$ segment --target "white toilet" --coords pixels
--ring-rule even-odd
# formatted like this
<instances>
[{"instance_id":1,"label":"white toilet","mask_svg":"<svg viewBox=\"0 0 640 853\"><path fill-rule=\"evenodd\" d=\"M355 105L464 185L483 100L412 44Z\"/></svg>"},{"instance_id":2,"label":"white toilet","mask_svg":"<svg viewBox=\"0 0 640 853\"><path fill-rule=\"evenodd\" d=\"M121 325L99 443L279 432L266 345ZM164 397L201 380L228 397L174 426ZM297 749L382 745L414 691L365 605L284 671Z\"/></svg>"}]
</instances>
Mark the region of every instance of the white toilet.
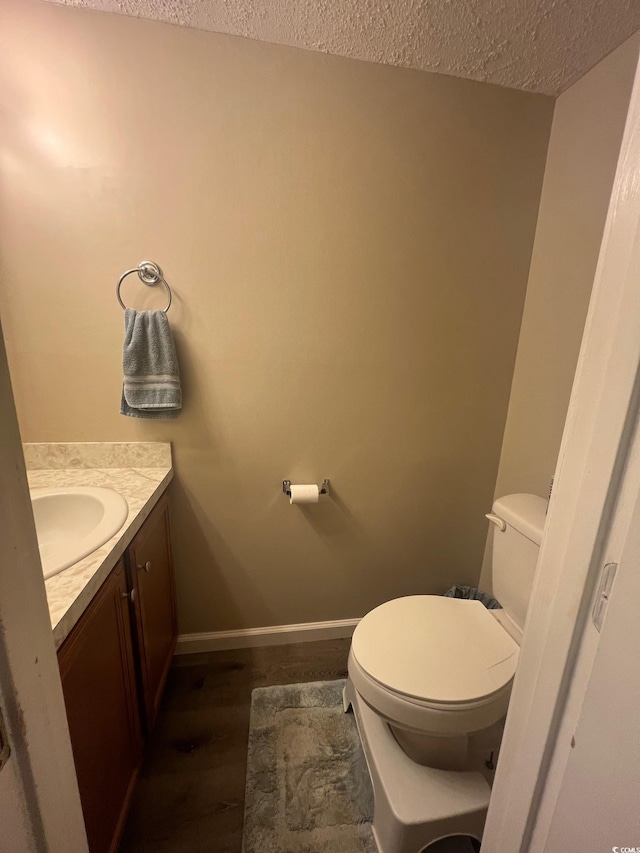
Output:
<instances>
[{"instance_id":1,"label":"white toilet","mask_svg":"<svg viewBox=\"0 0 640 853\"><path fill-rule=\"evenodd\" d=\"M430 595L409 596L384 603L364 616L354 632L348 664L349 677L344 692L344 710L353 707L374 790L373 831L380 853L417 853L436 840L455 834L481 839L490 793L490 783L501 740L545 519L546 501L534 495L514 494L497 500L488 518L496 525L492 553L493 593L504 609L487 610L481 602Z\"/></svg>"}]
</instances>

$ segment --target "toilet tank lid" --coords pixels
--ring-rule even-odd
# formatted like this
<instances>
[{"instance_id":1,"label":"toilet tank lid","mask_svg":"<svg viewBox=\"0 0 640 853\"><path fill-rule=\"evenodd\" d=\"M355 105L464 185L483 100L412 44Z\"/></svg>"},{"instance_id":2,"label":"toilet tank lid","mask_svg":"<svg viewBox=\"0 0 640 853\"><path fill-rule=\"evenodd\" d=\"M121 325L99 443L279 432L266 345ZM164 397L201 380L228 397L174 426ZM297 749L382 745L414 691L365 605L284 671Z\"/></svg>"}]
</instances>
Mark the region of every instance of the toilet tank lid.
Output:
<instances>
[{"instance_id":1,"label":"toilet tank lid","mask_svg":"<svg viewBox=\"0 0 640 853\"><path fill-rule=\"evenodd\" d=\"M509 525L536 544L540 546L546 517L547 501L539 496L521 493L508 495L500 498L494 502L492 511L501 518Z\"/></svg>"}]
</instances>

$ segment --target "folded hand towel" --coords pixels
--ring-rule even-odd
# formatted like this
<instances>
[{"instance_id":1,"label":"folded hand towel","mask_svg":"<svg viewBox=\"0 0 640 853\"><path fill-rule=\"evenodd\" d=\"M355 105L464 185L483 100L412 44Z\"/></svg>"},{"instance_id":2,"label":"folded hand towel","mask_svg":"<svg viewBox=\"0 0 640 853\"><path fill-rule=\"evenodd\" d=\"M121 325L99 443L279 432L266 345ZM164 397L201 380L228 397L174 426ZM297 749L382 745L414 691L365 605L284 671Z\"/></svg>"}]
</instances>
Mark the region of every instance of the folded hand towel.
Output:
<instances>
[{"instance_id":1,"label":"folded hand towel","mask_svg":"<svg viewBox=\"0 0 640 853\"><path fill-rule=\"evenodd\" d=\"M124 379L120 413L132 417L159 419L171 419L177 417L182 406L182 397L178 365L173 338L166 314L160 310L139 312L127 307L125 311L125 332L123 352L123 367Z\"/></svg>"}]
</instances>

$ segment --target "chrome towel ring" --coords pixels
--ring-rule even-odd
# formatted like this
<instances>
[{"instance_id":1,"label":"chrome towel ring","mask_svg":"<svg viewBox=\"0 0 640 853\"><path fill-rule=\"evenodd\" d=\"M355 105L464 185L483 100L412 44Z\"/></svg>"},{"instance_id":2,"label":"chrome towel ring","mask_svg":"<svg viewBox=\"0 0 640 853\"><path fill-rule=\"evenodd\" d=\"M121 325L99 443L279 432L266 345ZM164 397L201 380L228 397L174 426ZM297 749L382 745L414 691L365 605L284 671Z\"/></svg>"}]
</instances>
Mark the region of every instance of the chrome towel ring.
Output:
<instances>
[{"instance_id":1,"label":"chrome towel ring","mask_svg":"<svg viewBox=\"0 0 640 853\"><path fill-rule=\"evenodd\" d=\"M136 268L130 269L124 272L117 283L116 290L116 297L121 307L126 310L127 307L123 301L120 294L120 290L122 283L126 277L133 273L137 273L141 281L146 285L150 287L156 286L159 283L163 284L166 289L168 297L168 304L163 310L166 315L171 305L172 299L172 293L170 288L163 276L161 268L155 262L143 260Z\"/></svg>"}]
</instances>

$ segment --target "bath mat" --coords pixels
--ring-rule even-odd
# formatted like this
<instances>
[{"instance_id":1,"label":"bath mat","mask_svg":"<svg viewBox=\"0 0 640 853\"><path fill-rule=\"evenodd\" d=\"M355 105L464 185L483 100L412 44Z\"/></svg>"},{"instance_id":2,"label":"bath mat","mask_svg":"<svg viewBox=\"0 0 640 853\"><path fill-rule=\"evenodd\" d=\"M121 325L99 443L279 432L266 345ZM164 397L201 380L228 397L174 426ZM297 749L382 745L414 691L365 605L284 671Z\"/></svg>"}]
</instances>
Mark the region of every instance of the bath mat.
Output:
<instances>
[{"instance_id":1,"label":"bath mat","mask_svg":"<svg viewBox=\"0 0 640 853\"><path fill-rule=\"evenodd\" d=\"M254 689L252 697L243 839L243 853L377 853L370 826L373 813L373 793L353 714L342 713L342 692L345 682L341 680Z\"/></svg>"}]
</instances>

